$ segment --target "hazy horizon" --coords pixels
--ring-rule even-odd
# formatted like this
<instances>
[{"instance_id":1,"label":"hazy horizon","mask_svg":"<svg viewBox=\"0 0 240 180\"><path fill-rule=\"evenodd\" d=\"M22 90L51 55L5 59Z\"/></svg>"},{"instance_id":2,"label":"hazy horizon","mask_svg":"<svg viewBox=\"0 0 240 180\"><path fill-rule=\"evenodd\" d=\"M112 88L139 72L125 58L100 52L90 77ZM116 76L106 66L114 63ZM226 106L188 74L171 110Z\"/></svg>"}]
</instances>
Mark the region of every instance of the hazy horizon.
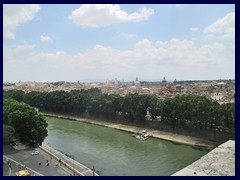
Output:
<instances>
[{"instance_id":1,"label":"hazy horizon","mask_svg":"<svg viewBox=\"0 0 240 180\"><path fill-rule=\"evenodd\" d=\"M160 81L165 77L167 81L180 80L206 80L235 79L235 4L137 4L133 5L125 4L85 4L81 5L73 4L55 5L47 4L19 5L3 4L3 82L51 82L64 81L68 82L85 81L104 81L117 79L121 81L134 81L137 76L140 81Z\"/></svg>"},{"instance_id":2,"label":"hazy horizon","mask_svg":"<svg viewBox=\"0 0 240 180\"><path fill-rule=\"evenodd\" d=\"M76 83L79 81L81 83L93 83L97 82L101 83L109 81L113 81L116 80L120 82L124 81L125 82L131 82L135 81L136 78L130 79L119 79L115 78L117 79L87 79L79 80L69 81L65 81L63 82ZM177 79L176 78L177 82L182 81L223 81L234 80L235 82L235 78L233 79ZM56 82L60 82L64 80L50 81L23 81L19 80L21 81L16 81L12 82L8 81L4 81L3 83L11 83L28 82L45 83L49 82L50 83ZM138 81L142 82L146 81L147 82L162 82L162 79L138 79ZM172 82L176 79L166 79L167 82Z\"/></svg>"}]
</instances>

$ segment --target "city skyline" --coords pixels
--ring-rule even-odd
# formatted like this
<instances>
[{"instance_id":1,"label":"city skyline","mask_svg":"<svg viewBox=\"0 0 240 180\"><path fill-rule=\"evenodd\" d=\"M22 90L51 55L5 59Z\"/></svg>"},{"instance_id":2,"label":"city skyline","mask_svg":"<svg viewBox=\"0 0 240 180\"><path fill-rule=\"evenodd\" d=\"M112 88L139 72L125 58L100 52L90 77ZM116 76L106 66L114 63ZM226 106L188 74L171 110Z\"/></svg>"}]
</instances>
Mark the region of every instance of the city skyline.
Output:
<instances>
[{"instance_id":1,"label":"city skyline","mask_svg":"<svg viewBox=\"0 0 240 180\"><path fill-rule=\"evenodd\" d=\"M99 5L20 5L9 5L3 5L3 82L34 81L44 82L51 81L78 81L102 79L103 80L114 79L130 81L137 77L143 80L162 80L163 76L168 80L202 80L235 79L235 4L213 5L199 5L193 4L189 5L177 4L153 5L149 4L127 5Z\"/></svg>"}]
</instances>

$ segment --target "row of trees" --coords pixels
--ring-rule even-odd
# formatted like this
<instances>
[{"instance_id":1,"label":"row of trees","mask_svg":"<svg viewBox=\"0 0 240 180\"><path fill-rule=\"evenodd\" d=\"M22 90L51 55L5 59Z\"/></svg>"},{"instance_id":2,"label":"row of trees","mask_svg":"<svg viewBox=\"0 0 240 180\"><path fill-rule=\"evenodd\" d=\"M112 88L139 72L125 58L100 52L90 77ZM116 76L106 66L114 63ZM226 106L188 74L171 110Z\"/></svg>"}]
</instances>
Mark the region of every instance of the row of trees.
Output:
<instances>
[{"instance_id":1,"label":"row of trees","mask_svg":"<svg viewBox=\"0 0 240 180\"><path fill-rule=\"evenodd\" d=\"M162 117L162 121L170 125L174 128L178 128L185 127L197 129L213 130L229 132L235 132L235 105L232 103L228 103L220 105L217 101L210 100L204 96L190 95L178 95L173 98L165 99L167 100L162 101L160 113Z\"/></svg>"},{"instance_id":2,"label":"row of trees","mask_svg":"<svg viewBox=\"0 0 240 180\"><path fill-rule=\"evenodd\" d=\"M12 141L14 137L24 143L39 144L41 144L47 135L47 123L42 114L37 112L34 108L23 102L19 102L11 98L4 95L3 110L3 118L4 144L8 144Z\"/></svg>"},{"instance_id":3,"label":"row of trees","mask_svg":"<svg viewBox=\"0 0 240 180\"><path fill-rule=\"evenodd\" d=\"M64 114L68 115L89 116L95 118L102 118L109 119L113 121L118 121L118 120L142 124L146 122L145 117L148 110L152 120L162 119L158 124L164 124L174 128L172 129L183 128L204 129L231 132L235 132L235 105L231 103L221 105L215 101L209 100L206 96L188 95L178 95L173 98L159 99L155 96L151 95L147 95L129 94L123 97L118 95L110 94L112 95L102 94L99 89L94 88L87 90L73 90L69 92L62 91L46 92L31 92L26 94L22 91L9 91L4 93L20 101L23 101L31 105L40 109L40 111Z\"/></svg>"}]
</instances>

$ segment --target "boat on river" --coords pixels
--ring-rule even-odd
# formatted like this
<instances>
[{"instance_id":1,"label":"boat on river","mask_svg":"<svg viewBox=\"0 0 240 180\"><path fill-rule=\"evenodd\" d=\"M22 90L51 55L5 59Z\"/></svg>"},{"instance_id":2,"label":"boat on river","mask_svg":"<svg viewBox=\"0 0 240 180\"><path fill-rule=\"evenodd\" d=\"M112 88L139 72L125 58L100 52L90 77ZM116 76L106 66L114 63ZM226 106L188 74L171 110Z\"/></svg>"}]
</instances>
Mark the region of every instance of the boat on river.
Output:
<instances>
[{"instance_id":1,"label":"boat on river","mask_svg":"<svg viewBox=\"0 0 240 180\"><path fill-rule=\"evenodd\" d=\"M131 136L133 136L137 139L143 141L147 140L151 134L147 133L146 130L142 130L141 132L139 131L136 133Z\"/></svg>"}]
</instances>

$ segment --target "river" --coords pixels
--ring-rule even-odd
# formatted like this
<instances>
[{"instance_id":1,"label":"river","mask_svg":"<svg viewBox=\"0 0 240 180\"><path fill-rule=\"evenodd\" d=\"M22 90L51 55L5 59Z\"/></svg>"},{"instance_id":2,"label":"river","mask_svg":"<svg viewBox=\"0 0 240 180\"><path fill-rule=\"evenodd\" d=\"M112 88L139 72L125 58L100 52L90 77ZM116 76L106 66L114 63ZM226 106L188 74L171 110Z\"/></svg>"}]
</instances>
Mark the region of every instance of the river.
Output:
<instances>
[{"instance_id":1,"label":"river","mask_svg":"<svg viewBox=\"0 0 240 180\"><path fill-rule=\"evenodd\" d=\"M150 138L146 141L140 141L132 137L130 133L110 128L79 122L50 117L46 117L48 124L48 135L44 141L44 143L55 149L72 156L79 162L91 168L94 166L95 169L98 174L104 176L126 176L124 175L133 176L168 176L192 163L207 153L209 151L196 149L185 145L179 145L166 141L153 138Z\"/></svg>"}]
</instances>

